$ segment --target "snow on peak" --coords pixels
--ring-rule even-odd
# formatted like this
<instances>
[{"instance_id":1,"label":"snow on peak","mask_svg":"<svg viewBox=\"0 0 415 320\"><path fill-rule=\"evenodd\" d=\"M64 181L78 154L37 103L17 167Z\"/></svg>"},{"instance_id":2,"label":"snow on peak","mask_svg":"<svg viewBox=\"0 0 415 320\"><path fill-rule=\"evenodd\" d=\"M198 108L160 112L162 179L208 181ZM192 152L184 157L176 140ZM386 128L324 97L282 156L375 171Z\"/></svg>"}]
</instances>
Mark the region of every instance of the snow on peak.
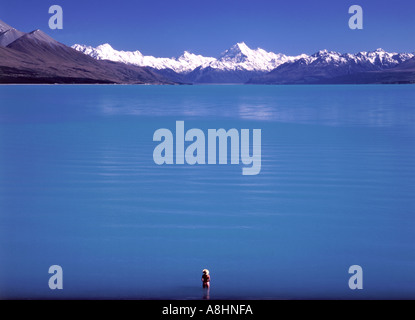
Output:
<instances>
[{"instance_id":1,"label":"snow on peak","mask_svg":"<svg viewBox=\"0 0 415 320\"><path fill-rule=\"evenodd\" d=\"M119 51L114 49L108 44L104 44L94 48L90 46L76 44L71 47L90 56L91 56L99 60L108 60L140 66L149 67L161 70L162 69L171 69L179 73L186 73L191 71L200 66L204 66L216 59L194 54L186 51L178 58L159 58L152 56L145 56L139 51Z\"/></svg>"},{"instance_id":2,"label":"snow on peak","mask_svg":"<svg viewBox=\"0 0 415 320\"><path fill-rule=\"evenodd\" d=\"M226 51L224 52L227 52L235 54L241 54L248 55L252 53L252 50L244 43L246 42L241 42L236 44Z\"/></svg>"},{"instance_id":3,"label":"snow on peak","mask_svg":"<svg viewBox=\"0 0 415 320\"><path fill-rule=\"evenodd\" d=\"M260 71L270 71L282 64L288 62L297 60L301 57L292 57L281 54L276 54L272 52L268 52L260 48L254 49L249 48L243 41L234 45L230 48L222 53L218 59L210 65L210 67L225 70L237 70Z\"/></svg>"},{"instance_id":4,"label":"snow on peak","mask_svg":"<svg viewBox=\"0 0 415 320\"><path fill-rule=\"evenodd\" d=\"M103 44L95 48L90 46L76 44L71 47L99 60L103 59L141 66L154 68L159 70L166 69L171 69L179 73L188 73L198 68L205 68L209 67L214 69L236 71L238 70L267 72L272 70L285 63L292 63L300 60L300 64L307 64L316 63L326 65L330 64L335 65L340 65L351 62L359 64L370 64L379 67L389 67L394 66L404 61L414 57L414 54L407 54L389 53L381 49L369 52L360 52L356 54L347 53L343 54L325 49L321 50L310 56L305 54L294 56L289 56L279 53L268 52L262 48L253 49L249 48L247 44L243 42L238 42L222 53L218 58L208 57L185 51L179 57L167 58L162 58L151 56L145 56L139 51L119 51L115 49L108 43Z\"/></svg>"},{"instance_id":5,"label":"snow on peak","mask_svg":"<svg viewBox=\"0 0 415 320\"><path fill-rule=\"evenodd\" d=\"M106 43L104 44L102 44L97 47L97 49L104 50L113 50L112 46L110 44Z\"/></svg>"},{"instance_id":6,"label":"snow on peak","mask_svg":"<svg viewBox=\"0 0 415 320\"><path fill-rule=\"evenodd\" d=\"M341 54L337 52L333 51L329 51L326 49L322 50L320 50L311 56L316 57L322 57L331 58L335 58L339 56L341 56Z\"/></svg>"},{"instance_id":7,"label":"snow on peak","mask_svg":"<svg viewBox=\"0 0 415 320\"><path fill-rule=\"evenodd\" d=\"M242 62L246 60L252 55L252 51L246 44L242 42L243 43L238 43L226 50L221 54L218 60L223 61L232 61L233 63L237 63Z\"/></svg>"},{"instance_id":8,"label":"snow on peak","mask_svg":"<svg viewBox=\"0 0 415 320\"><path fill-rule=\"evenodd\" d=\"M246 42L240 42L235 45L236 46L240 48L240 50L249 49L247 50L251 49L244 43Z\"/></svg>"},{"instance_id":9,"label":"snow on peak","mask_svg":"<svg viewBox=\"0 0 415 320\"><path fill-rule=\"evenodd\" d=\"M176 58L158 58L151 56L144 56L138 51L131 52L127 51L118 51L114 49L108 44L101 45L95 48L88 46L76 44L71 47L75 49L91 56L97 59L104 59L158 69L171 69L179 73L188 73L199 67L203 68L210 67L215 69L226 70L271 71L283 63L296 61L307 56L304 55L293 57L266 51L260 48L254 49L249 48L244 42L239 42L231 47L220 55L219 58L206 57L186 51L180 56Z\"/></svg>"},{"instance_id":10,"label":"snow on peak","mask_svg":"<svg viewBox=\"0 0 415 320\"><path fill-rule=\"evenodd\" d=\"M354 64L365 65L370 65L375 68L380 69L391 67L395 66L404 61L414 57L414 54L402 53L389 53L384 50L379 48L374 51L366 52L361 52L354 54L347 53L343 54L336 52L324 50L321 50L309 57L306 61L308 64L312 63L325 64L329 64L338 65L353 62Z\"/></svg>"}]
</instances>

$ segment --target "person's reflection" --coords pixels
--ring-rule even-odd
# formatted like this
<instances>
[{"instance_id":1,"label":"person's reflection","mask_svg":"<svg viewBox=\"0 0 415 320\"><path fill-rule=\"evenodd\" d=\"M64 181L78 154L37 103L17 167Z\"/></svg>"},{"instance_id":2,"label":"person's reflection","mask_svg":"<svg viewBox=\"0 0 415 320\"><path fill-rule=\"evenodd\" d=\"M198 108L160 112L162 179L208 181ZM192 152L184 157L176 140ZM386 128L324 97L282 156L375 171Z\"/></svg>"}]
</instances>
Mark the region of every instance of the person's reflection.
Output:
<instances>
[{"instance_id":1,"label":"person's reflection","mask_svg":"<svg viewBox=\"0 0 415 320\"><path fill-rule=\"evenodd\" d=\"M203 273L202 276L201 280L203 284L202 283L203 291L203 297L201 297L205 300L209 300L210 298L210 279L209 270L207 269L205 269L201 272Z\"/></svg>"},{"instance_id":2,"label":"person's reflection","mask_svg":"<svg viewBox=\"0 0 415 320\"><path fill-rule=\"evenodd\" d=\"M203 289L203 294L202 299L205 300L210 300L210 288L205 288L207 289Z\"/></svg>"}]
</instances>

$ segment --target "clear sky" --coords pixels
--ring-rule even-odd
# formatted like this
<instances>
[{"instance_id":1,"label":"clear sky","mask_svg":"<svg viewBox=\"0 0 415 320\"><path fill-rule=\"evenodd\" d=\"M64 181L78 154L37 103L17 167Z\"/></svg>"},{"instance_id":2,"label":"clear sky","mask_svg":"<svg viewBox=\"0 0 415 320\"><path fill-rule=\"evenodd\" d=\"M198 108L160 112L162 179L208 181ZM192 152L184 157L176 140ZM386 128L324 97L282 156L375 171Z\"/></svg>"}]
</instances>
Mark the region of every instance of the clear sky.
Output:
<instances>
[{"instance_id":1,"label":"clear sky","mask_svg":"<svg viewBox=\"0 0 415 320\"><path fill-rule=\"evenodd\" d=\"M77 43L95 46L104 43L109 43L117 50L140 50L143 54L168 57L180 55L184 50L207 56L217 56L235 43L243 41L252 48L260 47L268 51L279 52L292 55L303 53L311 54L321 49L353 53L372 50L380 47L388 51L403 52L415 52L415 0L304 0L249 0L115 0L42 0L12 1L0 0L0 19L22 31L28 32L39 28L64 44L70 45ZM350 30L348 26L349 17L348 8L354 4L362 5L364 15L364 30ZM64 30L49 30L48 25L49 16L48 9L53 4L61 5L64 13Z\"/></svg>"}]
</instances>

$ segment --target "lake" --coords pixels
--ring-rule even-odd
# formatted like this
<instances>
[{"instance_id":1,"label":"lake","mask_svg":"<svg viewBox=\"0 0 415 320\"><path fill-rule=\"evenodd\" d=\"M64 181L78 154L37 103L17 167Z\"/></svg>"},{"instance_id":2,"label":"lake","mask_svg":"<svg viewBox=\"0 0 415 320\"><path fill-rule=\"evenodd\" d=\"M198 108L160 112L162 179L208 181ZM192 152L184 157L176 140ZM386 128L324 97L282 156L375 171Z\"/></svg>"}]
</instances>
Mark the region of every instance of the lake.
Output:
<instances>
[{"instance_id":1,"label":"lake","mask_svg":"<svg viewBox=\"0 0 415 320\"><path fill-rule=\"evenodd\" d=\"M209 269L211 276L210 299L415 299L415 89L414 85L262 86L237 85L173 86L75 85L21 86L0 86L0 298L163 299L202 299L201 278L203 268ZM152 152L158 143L153 141L153 133L160 128L167 128L174 132L176 121L183 120L186 129L262 129L262 171L257 175L242 175L243 164L211 165L156 165ZM48 268L57 264L63 268L63 290L50 290ZM352 264L363 268L363 289L350 290L348 283Z\"/></svg>"}]
</instances>

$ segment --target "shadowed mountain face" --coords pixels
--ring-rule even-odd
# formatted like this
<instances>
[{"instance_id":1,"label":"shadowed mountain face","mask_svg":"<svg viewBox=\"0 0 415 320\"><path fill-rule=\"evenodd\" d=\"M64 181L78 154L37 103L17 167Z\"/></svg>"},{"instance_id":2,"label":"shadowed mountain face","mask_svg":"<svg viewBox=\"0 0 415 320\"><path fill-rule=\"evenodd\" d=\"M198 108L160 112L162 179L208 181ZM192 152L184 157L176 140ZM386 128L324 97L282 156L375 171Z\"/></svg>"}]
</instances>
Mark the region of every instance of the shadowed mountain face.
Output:
<instances>
[{"instance_id":1,"label":"shadowed mountain face","mask_svg":"<svg viewBox=\"0 0 415 320\"><path fill-rule=\"evenodd\" d=\"M15 29L9 29L0 34L0 46L6 46L24 35L24 33Z\"/></svg>"},{"instance_id":2,"label":"shadowed mountain face","mask_svg":"<svg viewBox=\"0 0 415 320\"><path fill-rule=\"evenodd\" d=\"M402 72L400 71L409 72L415 72L415 57L411 59L406 61L394 68L389 70L389 71L394 72Z\"/></svg>"},{"instance_id":3,"label":"shadowed mountain face","mask_svg":"<svg viewBox=\"0 0 415 320\"><path fill-rule=\"evenodd\" d=\"M24 35L26 33L17 30L0 20L0 46L6 46Z\"/></svg>"},{"instance_id":4,"label":"shadowed mountain face","mask_svg":"<svg viewBox=\"0 0 415 320\"><path fill-rule=\"evenodd\" d=\"M155 84L172 84L173 82L158 74L146 68L103 60L98 61L63 44L58 42L40 30L36 30L26 34L15 29L0 21L0 43L8 43L0 46L0 83L105 83L138 84L150 83Z\"/></svg>"}]
</instances>

